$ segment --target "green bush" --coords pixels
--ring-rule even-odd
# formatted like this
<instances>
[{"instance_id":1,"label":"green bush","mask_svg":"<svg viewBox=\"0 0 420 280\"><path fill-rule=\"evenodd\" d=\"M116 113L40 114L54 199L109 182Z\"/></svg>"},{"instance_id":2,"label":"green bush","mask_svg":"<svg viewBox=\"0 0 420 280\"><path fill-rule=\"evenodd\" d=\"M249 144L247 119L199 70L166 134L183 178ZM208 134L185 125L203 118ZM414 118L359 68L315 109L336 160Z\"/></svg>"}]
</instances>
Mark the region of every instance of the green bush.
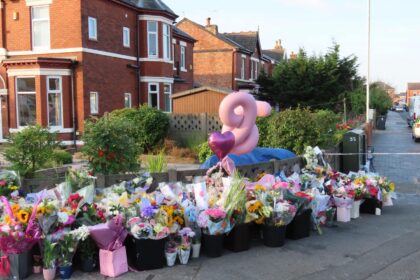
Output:
<instances>
[{"instance_id":1,"label":"green bush","mask_svg":"<svg viewBox=\"0 0 420 280\"><path fill-rule=\"evenodd\" d=\"M198 158L201 164L202 163L204 162L213 155L213 153L209 146L208 142L203 142L203 143L197 146L198 156Z\"/></svg>"},{"instance_id":2,"label":"green bush","mask_svg":"<svg viewBox=\"0 0 420 280\"><path fill-rule=\"evenodd\" d=\"M158 173L163 172L167 170L167 162L165 158L164 152L163 150L157 155L151 155L147 156L146 163L146 170L151 173Z\"/></svg>"},{"instance_id":3,"label":"green bush","mask_svg":"<svg viewBox=\"0 0 420 280\"><path fill-rule=\"evenodd\" d=\"M318 145L323 148L329 148L333 146L337 143L337 139L335 138L336 130L336 125L341 122L341 115L337 114L332 111L328 110L319 110L313 113L314 119L318 126L320 130L320 137Z\"/></svg>"},{"instance_id":4,"label":"green bush","mask_svg":"<svg viewBox=\"0 0 420 280\"><path fill-rule=\"evenodd\" d=\"M386 91L380 88L376 87L371 87L370 94L370 107L376 110L378 115L386 114L389 109L393 103L391 98ZM362 114L366 112L366 89L360 88L350 93L350 101L353 113Z\"/></svg>"},{"instance_id":5,"label":"green bush","mask_svg":"<svg viewBox=\"0 0 420 280\"><path fill-rule=\"evenodd\" d=\"M59 146L59 142L57 140L57 135L54 133L50 133L49 130L38 125L28 127L17 133L11 134L9 141L12 143L10 145L6 150L4 155L7 160L11 162L13 170L18 171L20 175L26 178L32 178L34 175L36 170L43 168L49 161L53 159L53 151Z\"/></svg>"},{"instance_id":6,"label":"green bush","mask_svg":"<svg viewBox=\"0 0 420 280\"><path fill-rule=\"evenodd\" d=\"M62 150L58 149L53 151L53 156L52 156L54 161L59 164L70 164L73 162L72 158L72 154L64 150Z\"/></svg>"},{"instance_id":7,"label":"green bush","mask_svg":"<svg viewBox=\"0 0 420 280\"><path fill-rule=\"evenodd\" d=\"M111 117L122 118L126 122L132 123L135 126L133 131L136 142L144 151L151 151L161 144L166 136L169 128L169 119L168 115L160 111L155 108L152 108L146 105L144 105L138 108L122 109L113 111L110 115Z\"/></svg>"},{"instance_id":8,"label":"green bush","mask_svg":"<svg viewBox=\"0 0 420 280\"><path fill-rule=\"evenodd\" d=\"M83 152L89 159L89 165L95 173L108 174L114 174L131 171L137 171L139 168L138 158L141 150L136 143L136 139L133 135L135 130L136 122L128 122L123 118L117 118L106 115L101 118L93 120L89 120L85 122L85 131L82 139L84 140Z\"/></svg>"},{"instance_id":9,"label":"green bush","mask_svg":"<svg viewBox=\"0 0 420 280\"><path fill-rule=\"evenodd\" d=\"M268 141L269 127L270 119L273 118L274 115L278 113L275 112L271 112L273 113L268 117L257 117L256 124L258 128L259 132L259 141L258 146L261 147L268 147L270 146Z\"/></svg>"},{"instance_id":10,"label":"green bush","mask_svg":"<svg viewBox=\"0 0 420 280\"><path fill-rule=\"evenodd\" d=\"M321 134L320 129L310 110L306 108L304 109L299 107L296 109L287 109L279 113L272 116L269 121L267 140L267 146L275 148L283 148L291 150L297 154L303 154L304 148L309 145L314 146L319 144Z\"/></svg>"}]
</instances>

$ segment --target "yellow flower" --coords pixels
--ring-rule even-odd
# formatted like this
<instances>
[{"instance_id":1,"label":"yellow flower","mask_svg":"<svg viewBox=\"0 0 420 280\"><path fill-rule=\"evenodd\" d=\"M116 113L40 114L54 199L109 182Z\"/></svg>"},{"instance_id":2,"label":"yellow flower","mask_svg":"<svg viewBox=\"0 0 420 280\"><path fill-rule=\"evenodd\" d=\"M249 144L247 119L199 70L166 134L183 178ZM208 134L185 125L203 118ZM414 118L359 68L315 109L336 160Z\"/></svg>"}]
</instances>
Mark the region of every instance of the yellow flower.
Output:
<instances>
[{"instance_id":1,"label":"yellow flower","mask_svg":"<svg viewBox=\"0 0 420 280\"><path fill-rule=\"evenodd\" d=\"M180 225L182 226L184 223L184 221L182 217L178 216L177 216L174 218L175 222L176 222Z\"/></svg>"},{"instance_id":2,"label":"yellow flower","mask_svg":"<svg viewBox=\"0 0 420 280\"><path fill-rule=\"evenodd\" d=\"M265 217L263 216L261 217L254 222L257 224L263 224L265 219Z\"/></svg>"},{"instance_id":3,"label":"yellow flower","mask_svg":"<svg viewBox=\"0 0 420 280\"><path fill-rule=\"evenodd\" d=\"M15 186L10 186L9 189L13 191L20 189L19 188L19 186L17 186L13 185Z\"/></svg>"},{"instance_id":4,"label":"yellow flower","mask_svg":"<svg viewBox=\"0 0 420 280\"><path fill-rule=\"evenodd\" d=\"M21 210L19 211L17 216L20 222L24 224L26 224L28 222L29 218L29 214L28 212L24 210Z\"/></svg>"},{"instance_id":5,"label":"yellow flower","mask_svg":"<svg viewBox=\"0 0 420 280\"><path fill-rule=\"evenodd\" d=\"M255 190L256 191L266 191L266 188L264 186L260 185L256 185Z\"/></svg>"},{"instance_id":6,"label":"yellow flower","mask_svg":"<svg viewBox=\"0 0 420 280\"><path fill-rule=\"evenodd\" d=\"M15 204L11 206L12 209L12 211L15 215L20 209L20 205L19 204Z\"/></svg>"},{"instance_id":7,"label":"yellow flower","mask_svg":"<svg viewBox=\"0 0 420 280\"><path fill-rule=\"evenodd\" d=\"M390 189L390 192L394 192L395 190L395 184L394 183L390 183L390 187L389 185Z\"/></svg>"},{"instance_id":8,"label":"yellow flower","mask_svg":"<svg viewBox=\"0 0 420 280\"><path fill-rule=\"evenodd\" d=\"M253 213L257 211L262 207L262 203L260 201L256 201L248 207L248 212L249 212Z\"/></svg>"},{"instance_id":9,"label":"yellow flower","mask_svg":"<svg viewBox=\"0 0 420 280\"><path fill-rule=\"evenodd\" d=\"M7 225L11 225L12 221L11 217L8 215L6 215L4 221Z\"/></svg>"},{"instance_id":10,"label":"yellow flower","mask_svg":"<svg viewBox=\"0 0 420 280\"><path fill-rule=\"evenodd\" d=\"M47 210L43 207L38 207L37 210L36 214L39 215L44 215L46 211Z\"/></svg>"}]
</instances>

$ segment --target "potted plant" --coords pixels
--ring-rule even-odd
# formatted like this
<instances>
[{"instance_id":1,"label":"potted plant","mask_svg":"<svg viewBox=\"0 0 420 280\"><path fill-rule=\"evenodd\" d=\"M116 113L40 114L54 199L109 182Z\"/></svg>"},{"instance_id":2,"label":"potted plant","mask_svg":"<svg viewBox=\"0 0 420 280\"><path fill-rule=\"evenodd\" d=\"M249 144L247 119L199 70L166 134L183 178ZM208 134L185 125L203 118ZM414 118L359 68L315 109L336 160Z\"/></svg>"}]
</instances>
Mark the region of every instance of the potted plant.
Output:
<instances>
[{"instance_id":1,"label":"potted plant","mask_svg":"<svg viewBox=\"0 0 420 280\"><path fill-rule=\"evenodd\" d=\"M73 256L76 251L78 244L80 240L86 240L89 235L89 230L86 226L82 226L65 234L64 234L58 242L59 248L59 266L58 268L61 279L69 279L71 276L73 271L72 266Z\"/></svg>"},{"instance_id":2,"label":"potted plant","mask_svg":"<svg viewBox=\"0 0 420 280\"><path fill-rule=\"evenodd\" d=\"M43 276L45 280L52 280L55 278L56 272L56 261L58 254L58 250L57 243L54 243L48 240L49 239L44 239L42 243L42 248L43 272Z\"/></svg>"},{"instance_id":3,"label":"potted plant","mask_svg":"<svg viewBox=\"0 0 420 280\"><path fill-rule=\"evenodd\" d=\"M196 234L192 241L192 258L199 258L200 254L201 244L201 235L199 236Z\"/></svg>"},{"instance_id":4,"label":"potted plant","mask_svg":"<svg viewBox=\"0 0 420 280\"><path fill-rule=\"evenodd\" d=\"M95 270L97 268L98 264L98 248L93 240L89 237L87 239L79 242L77 249L77 251L79 255L80 265L80 269L84 272L91 272Z\"/></svg>"},{"instance_id":5,"label":"potted plant","mask_svg":"<svg viewBox=\"0 0 420 280\"><path fill-rule=\"evenodd\" d=\"M33 255L33 272L34 274L38 274L42 273L42 257L39 255Z\"/></svg>"},{"instance_id":6,"label":"potted plant","mask_svg":"<svg viewBox=\"0 0 420 280\"><path fill-rule=\"evenodd\" d=\"M165 248L165 254L167 265L170 267L174 266L174 265L176 261L178 244L175 241L171 240L167 242Z\"/></svg>"},{"instance_id":7,"label":"potted plant","mask_svg":"<svg viewBox=\"0 0 420 280\"><path fill-rule=\"evenodd\" d=\"M224 234L226 230L227 224L226 216L226 212L220 208L211 208L202 211L199 215L197 222L202 229L202 238L205 252L208 257L219 257L222 255L224 238Z\"/></svg>"}]
</instances>

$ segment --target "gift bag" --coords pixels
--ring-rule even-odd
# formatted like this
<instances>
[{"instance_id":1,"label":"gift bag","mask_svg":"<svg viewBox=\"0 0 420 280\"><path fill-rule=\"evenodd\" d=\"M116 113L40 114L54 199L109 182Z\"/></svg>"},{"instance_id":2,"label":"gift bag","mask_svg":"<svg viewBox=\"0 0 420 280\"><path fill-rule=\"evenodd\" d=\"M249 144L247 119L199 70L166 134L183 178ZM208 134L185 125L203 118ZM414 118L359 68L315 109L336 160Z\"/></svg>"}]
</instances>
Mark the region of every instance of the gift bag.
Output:
<instances>
[{"instance_id":1,"label":"gift bag","mask_svg":"<svg viewBox=\"0 0 420 280\"><path fill-rule=\"evenodd\" d=\"M125 273L128 272L128 267L126 249L124 245L115 251L111 251L100 249L99 253L100 265L100 273L105 276L112 277L116 277Z\"/></svg>"}]
</instances>

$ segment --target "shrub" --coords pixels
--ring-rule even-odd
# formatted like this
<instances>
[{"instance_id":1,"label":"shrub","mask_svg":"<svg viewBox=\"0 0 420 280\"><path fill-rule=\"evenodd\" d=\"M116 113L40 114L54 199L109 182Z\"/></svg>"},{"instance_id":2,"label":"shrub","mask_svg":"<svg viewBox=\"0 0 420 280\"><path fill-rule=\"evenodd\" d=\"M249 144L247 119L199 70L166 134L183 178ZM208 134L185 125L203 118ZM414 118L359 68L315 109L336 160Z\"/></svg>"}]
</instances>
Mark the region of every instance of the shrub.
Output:
<instances>
[{"instance_id":1,"label":"shrub","mask_svg":"<svg viewBox=\"0 0 420 280\"><path fill-rule=\"evenodd\" d=\"M203 143L197 146L198 156L198 158L201 164L202 163L204 162L213 155L213 153L209 146L208 142L203 142Z\"/></svg>"},{"instance_id":2,"label":"shrub","mask_svg":"<svg viewBox=\"0 0 420 280\"><path fill-rule=\"evenodd\" d=\"M305 109L298 107L296 110L288 109L272 116L269 121L267 142L268 146L275 148L283 148L291 150L297 154L302 154L305 147L309 145L313 146L318 145L320 138L320 130L309 109Z\"/></svg>"},{"instance_id":3,"label":"shrub","mask_svg":"<svg viewBox=\"0 0 420 280\"><path fill-rule=\"evenodd\" d=\"M329 110L317 110L313 115L314 119L318 126L320 130L320 137L318 145L324 148L328 148L333 146L337 143L337 139L335 137L337 124L341 122L341 116Z\"/></svg>"},{"instance_id":4,"label":"shrub","mask_svg":"<svg viewBox=\"0 0 420 280\"><path fill-rule=\"evenodd\" d=\"M55 162L61 164L71 164L73 160L72 159L72 154L64 150L54 150L53 153L52 157Z\"/></svg>"},{"instance_id":5,"label":"shrub","mask_svg":"<svg viewBox=\"0 0 420 280\"><path fill-rule=\"evenodd\" d=\"M259 141L258 146L261 147L269 147L268 139L269 129L269 123L271 118L276 114L278 114L276 112L272 112L272 114L268 117L257 117L256 124L258 128L259 132Z\"/></svg>"},{"instance_id":6,"label":"shrub","mask_svg":"<svg viewBox=\"0 0 420 280\"><path fill-rule=\"evenodd\" d=\"M150 155L148 156L146 162L146 170L151 173L158 173L163 172L167 170L167 164L163 150L156 156Z\"/></svg>"},{"instance_id":7,"label":"shrub","mask_svg":"<svg viewBox=\"0 0 420 280\"><path fill-rule=\"evenodd\" d=\"M17 133L11 134L10 139L11 145L5 150L5 158L12 163L12 169L19 172L22 177L31 178L34 176L36 170L43 168L53 157L54 153L53 152L58 146L57 135L54 133L50 133L49 130L38 125L28 127Z\"/></svg>"},{"instance_id":8,"label":"shrub","mask_svg":"<svg viewBox=\"0 0 420 280\"><path fill-rule=\"evenodd\" d=\"M161 144L166 136L169 128L169 117L164 113L160 111L155 108L152 108L146 105L144 105L138 108L122 109L113 111L110 115L117 118L121 118L125 121L133 124L134 128L133 133L137 144L145 151L151 151Z\"/></svg>"},{"instance_id":9,"label":"shrub","mask_svg":"<svg viewBox=\"0 0 420 280\"><path fill-rule=\"evenodd\" d=\"M109 115L103 117L95 120L89 120L85 122L85 132L82 139L84 140L83 152L89 159L89 165L95 173L108 174L115 174L130 171L135 171L139 169L138 159L141 150L136 143L136 138L133 137L136 123L128 122L122 118L114 118Z\"/></svg>"}]
</instances>

